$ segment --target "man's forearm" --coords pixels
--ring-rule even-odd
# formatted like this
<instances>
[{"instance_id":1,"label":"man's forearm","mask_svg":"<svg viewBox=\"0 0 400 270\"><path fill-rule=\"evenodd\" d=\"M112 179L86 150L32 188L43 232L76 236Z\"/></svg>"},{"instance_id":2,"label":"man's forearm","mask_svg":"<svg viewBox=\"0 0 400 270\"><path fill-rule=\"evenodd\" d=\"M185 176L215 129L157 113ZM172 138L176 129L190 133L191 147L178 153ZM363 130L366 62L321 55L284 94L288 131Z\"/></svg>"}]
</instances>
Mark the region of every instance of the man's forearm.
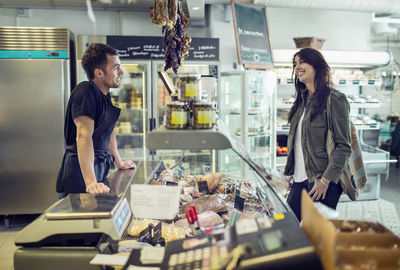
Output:
<instances>
[{"instance_id":1,"label":"man's forearm","mask_svg":"<svg viewBox=\"0 0 400 270\"><path fill-rule=\"evenodd\" d=\"M85 136L81 137L77 137L77 147L78 157L79 163L86 187L90 186L89 185L97 182L94 170L94 157L93 142L91 136Z\"/></svg>"}]
</instances>

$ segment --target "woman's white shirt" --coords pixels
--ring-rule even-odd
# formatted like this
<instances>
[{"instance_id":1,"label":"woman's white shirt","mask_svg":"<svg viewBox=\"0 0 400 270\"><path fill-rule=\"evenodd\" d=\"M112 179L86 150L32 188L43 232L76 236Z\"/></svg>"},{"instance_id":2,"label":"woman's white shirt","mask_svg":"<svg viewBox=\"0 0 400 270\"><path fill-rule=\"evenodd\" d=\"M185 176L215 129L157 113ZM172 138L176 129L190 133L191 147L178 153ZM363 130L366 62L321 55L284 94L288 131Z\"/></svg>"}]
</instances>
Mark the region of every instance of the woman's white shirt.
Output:
<instances>
[{"instance_id":1,"label":"woman's white shirt","mask_svg":"<svg viewBox=\"0 0 400 270\"><path fill-rule=\"evenodd\" d=\"M305 108L298 123L295 135L294 151L295 155L294 164L294 173L293 177L295 182L302 182L306 180L308 178L306 174L304 159L301 140L302 128L302 123L304 118L305 112Z\"/></svg>"}]
</instances>

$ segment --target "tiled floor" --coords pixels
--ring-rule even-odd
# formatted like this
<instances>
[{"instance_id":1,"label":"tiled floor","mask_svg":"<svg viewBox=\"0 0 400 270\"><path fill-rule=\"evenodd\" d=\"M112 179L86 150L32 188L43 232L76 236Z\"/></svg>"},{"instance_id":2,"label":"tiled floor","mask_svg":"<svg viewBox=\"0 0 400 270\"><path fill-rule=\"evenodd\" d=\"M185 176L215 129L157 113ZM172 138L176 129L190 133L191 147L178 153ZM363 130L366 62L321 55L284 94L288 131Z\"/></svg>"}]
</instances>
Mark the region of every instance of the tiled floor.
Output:
<instances>
[{"instance_id":1,"label":"tiled floor","mask_svg":"<svg viewBox=\"0 0 400 270\"><path fill-rule=\"evenodd\" d=\"M13 270L13 254L17 247L15 246L14 241L16 235L22 228L28 224L38 216L36 215L26 215L22 216L10 216L9 219L10 223L8 228L4 226L5 223L4 216L0 218L0 270Z\"/></svg>"},{"instance_id":2,"label":"tiled floor","mask_svg":"<svg viewBox=\"0 0 400 270\"><path fill-rule=\"evenodd\" d=\"M10 228L4 227L4 216L0 217L0 270L13 270L13 255L16 248L14 244L14 239L17 233L25 226L35 219L38 215L31 215L27 216L10 216ZM382 178L380 197L385 200L394 203L398 214L400 217L400 168L396 169L393 163L390 169L390 173L389 177L387 181Z\"/></svg>"}]
</instances>

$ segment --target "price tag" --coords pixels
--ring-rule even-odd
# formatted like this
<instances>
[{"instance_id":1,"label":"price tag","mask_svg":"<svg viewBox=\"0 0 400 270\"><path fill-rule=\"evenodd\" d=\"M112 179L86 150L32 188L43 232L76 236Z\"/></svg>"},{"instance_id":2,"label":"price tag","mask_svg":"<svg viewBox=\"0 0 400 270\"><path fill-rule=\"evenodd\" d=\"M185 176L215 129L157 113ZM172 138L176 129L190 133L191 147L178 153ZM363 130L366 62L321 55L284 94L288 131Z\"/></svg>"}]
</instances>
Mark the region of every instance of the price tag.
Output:
<instances>
[{"instance_id":1,"label":"price tag","mask_svg":"<svg viewBox=\"0 0 400 270\"><path fill-rule=\"evenodd\" d=\"M142 242L149 243L151 238L151 232L152 228L150 226L140 232L139 238L139 242Z\"/></svg>"},{"instance_id":2,"label":"price tag","mask_svg":"<svg viewBox=\"0 0 400 270\"><path fill-rule=\"evenodd\" d=\"M154 228L153 238L157 240L155 241L159 241L160 237L161 239L162 233L162 222L159 222Z\"/></svg>"},{"instance_id":3,"label":"price tag","mask_svg":"<svg viewBox=\"0 0 400 270\"><path fill-rule=\"evenodd\" d=\"M209 190L207 181L197 181L198 189L200 193L205 192L205 194L209 194Z\"/></svg>"},{"instance_id":4,"label":"price tag","mask_svg":"<svg viewBox=\"0 0 400 270\"><path fill-rule=\"evenodd\" d=\"M168 181L166 181L166 185L169 186L176 186L179 184L174 182Z\"/></svg>"},{"instance_id":5,"label":"price tag","mask_svg":"<svg viewBox=\"0 0 400 270\"><path fill-rule=\"evenodd\" d=\"M238 184L240 185L235 185L235 194L236 196L240 196L242 183Z\"/></svg>"},{"instance_id":6,"label":"price tag","mask_svg":"<svg viewBox=\"0 0 400 270\"><path fill-rule=\"evenodd\" d=\"M244 208L244 205L245 199L241 197L236 195L235 197L234 208L242 212Z\"/></svg>"}]
</instances>

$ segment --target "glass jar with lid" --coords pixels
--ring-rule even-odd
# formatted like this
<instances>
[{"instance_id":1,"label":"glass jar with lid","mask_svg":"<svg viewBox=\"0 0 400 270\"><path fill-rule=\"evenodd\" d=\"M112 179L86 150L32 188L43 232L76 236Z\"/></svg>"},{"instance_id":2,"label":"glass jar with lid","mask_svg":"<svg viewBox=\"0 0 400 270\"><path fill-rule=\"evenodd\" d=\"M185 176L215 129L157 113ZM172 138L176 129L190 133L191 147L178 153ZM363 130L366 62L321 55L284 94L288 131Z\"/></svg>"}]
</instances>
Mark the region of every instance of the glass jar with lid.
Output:
<instances>
[{"instance_id":1,"label":"glass jar with lid","mask_svg":"<svg viewBox=\"0 0 400 270\"><path fill-rule=\"evenodd\" d=\"M184 102L176 101L172 101L167 103L165 124L166 128L171 129L186 129L188 126L189 109Z\"/></svg>"},{"instance_id":2,"label":"glass jar with lid","mask_svg":"<svg viewBox=\"0 0 400 270\"><path fill-rule=\"evenodd\" d=\"M177 88L179 95L179 100L182 101L188 102L193 101L199 101L201 96L201 75L199 74L181 74L183 75L179 75L177 83Z\"/></svg>"},{"instance_id":3,"label":"glass jar with lid","mask_svg":"<svg viewBox=\"0 0 400 270\"><path fill-rule=\"evenodd\" d=\"M193 103L193 127L197 129L208 129L214 127L215 121L215 116L214 103L210 102L195 102L197 103Z\"/></svg>"}]
</instances>

